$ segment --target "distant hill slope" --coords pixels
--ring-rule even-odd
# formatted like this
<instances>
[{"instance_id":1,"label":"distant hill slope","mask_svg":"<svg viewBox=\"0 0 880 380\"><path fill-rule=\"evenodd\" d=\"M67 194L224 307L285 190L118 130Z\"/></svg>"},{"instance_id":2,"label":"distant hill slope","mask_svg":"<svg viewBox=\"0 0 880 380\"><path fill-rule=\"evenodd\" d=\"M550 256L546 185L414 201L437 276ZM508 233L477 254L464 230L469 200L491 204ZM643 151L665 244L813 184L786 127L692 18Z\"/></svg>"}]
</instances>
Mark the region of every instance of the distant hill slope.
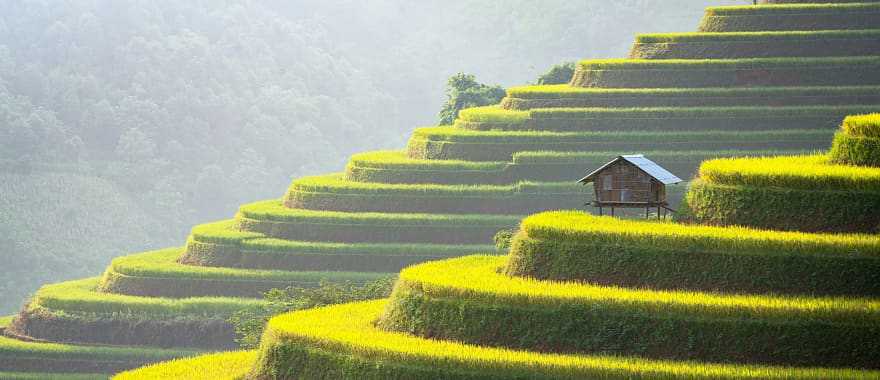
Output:
<instances>
[{"instance_id":1,"label":"distant hill slope","mask_svg":"<svg viewBox=\"0 0 880 380\"><path fill-rule=\"evenodd\" d=\"M0 308L7 314L21 306L21 299L36 290L41 283L58 278L74 278L93 274L93 268L106 262L120 253L143 249L157 243L158 236L154 236L149 232L159 230L156 219L142 210L115 185L99 177L86 174L73 174L48 171L37 171L26 174L10 172L5 168L0 173L0 239L0 255L4 263L0 276L0 291L4 296ZM87 256L81 251L84 246L90 247Z\"/></svg>"}]
</instances>

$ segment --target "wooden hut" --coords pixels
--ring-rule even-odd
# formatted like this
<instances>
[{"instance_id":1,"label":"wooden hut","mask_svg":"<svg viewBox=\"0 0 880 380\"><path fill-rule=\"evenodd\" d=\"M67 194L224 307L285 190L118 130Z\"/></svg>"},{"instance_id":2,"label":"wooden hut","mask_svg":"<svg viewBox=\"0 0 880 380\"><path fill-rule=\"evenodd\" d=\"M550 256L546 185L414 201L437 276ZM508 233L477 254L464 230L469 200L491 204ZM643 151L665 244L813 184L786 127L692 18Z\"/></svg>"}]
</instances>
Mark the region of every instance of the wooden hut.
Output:
<instances>
[{"instance_id":1,"label":"wooden hut","mask_svg":"<svg viewBox=\"0 0 880 380\"><path fill-rule=\"evenodd\" d=\"M615 208L645 208L647 217L650 209L657 208L659 218L662 210L670 210L666 197L666 185L681 183L681 179L642 155L624 155L618 157L590 173L578 182L585 184L594 183L595 200L591 204L599 209L600 214L604 213L604 208L610 208L613 216Z\"/></svg>"}]
</instances>

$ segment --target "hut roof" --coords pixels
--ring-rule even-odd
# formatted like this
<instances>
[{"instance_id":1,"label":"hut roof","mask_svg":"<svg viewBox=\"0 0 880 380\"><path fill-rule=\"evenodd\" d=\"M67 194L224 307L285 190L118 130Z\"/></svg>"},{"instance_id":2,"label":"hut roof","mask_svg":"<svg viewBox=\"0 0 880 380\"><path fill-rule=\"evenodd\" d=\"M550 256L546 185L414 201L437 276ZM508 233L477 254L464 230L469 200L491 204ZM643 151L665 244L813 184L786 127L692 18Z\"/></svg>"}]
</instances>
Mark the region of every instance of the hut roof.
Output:
<instances>
[{"instance_id":1,"label":"hut roof","mask_svg":"<svg viewBox=\"0 0 880 380\"><path fill-rule=\"evenodd\" d=\"M684 181L659 165L640 154L638 155L623 155L616 158L590 173L578 182L585 183L592 182L595 176L609 166L622 160L626 161L634 165L657 181L666 185L678 183Z\"/></svg>"}]
</instances>

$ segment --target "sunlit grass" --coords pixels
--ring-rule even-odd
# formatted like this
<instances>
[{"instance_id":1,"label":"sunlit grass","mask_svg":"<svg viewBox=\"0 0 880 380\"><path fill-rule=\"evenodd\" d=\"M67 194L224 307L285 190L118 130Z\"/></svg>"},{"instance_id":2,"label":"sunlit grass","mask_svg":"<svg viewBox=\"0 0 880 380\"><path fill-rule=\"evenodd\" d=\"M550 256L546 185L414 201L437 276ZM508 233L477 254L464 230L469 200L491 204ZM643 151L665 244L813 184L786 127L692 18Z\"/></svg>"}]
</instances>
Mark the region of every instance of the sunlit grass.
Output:
<instances>
[{"instance_id":1,"label":"sunlit grass","mask_svg":"<svg viewBox=\"0 0 880 380\"><path fill-rule=\"evenodd\" d=\"M867 30L833 30L811 31L782 31L713 33L699 32L677 33L661 33L641 34L636 37L636 43L676 43L699 42L756 41L756 42L781 40L786 41L811 40L880 38L880 30L875 29Z\"/></svg>"},{"instance_id":2,"label":"sunlit grass","mask_svg":"<svg viewBox=\"0 0 880 380\"><path fill-rule=\"evenodd\" d=\"M867 56L863 57L823 57L767 58L717 59L592 59L579 61L579 70L716 70L747 69L771 68L776 69L782 68L817 67L825 68L838 67L845 69L876 66L880 65L880 57L874 56ZM872 6L880 10L880 4Z\"/></svg>"},{"instance_id":3,"label":"sunlit grass","mask_svg":"<svg viewBox=\"0 0 880 380\"><path fill-rule=\"evenodd\" d=\"M0 336L0 356L7 358L13 358L17 357L28 358L38 357L48 359L90 360L101 361L132 361L165 360L177 357L197 355L200 351L180 349L170 349L139 347L125 347L119 346L111 347L38 342L28 342Z\"/></svg>"},{"instance_id":4,"label":"sunlit grass","mask_svg":"<svg viewBox=\"0 0 880 380\"><path fill-rule=\"evenodd\" d=\"M357 167L369 168L394 169L444 171L484 171L503 170L507 163L502 162L486 162L455 160L437 160L417 159L409 158L403 150L396 151L380 151L361 153L353 155L350 160L349 165Z\"/></svg>"},{"instance_id":5,"label":"sunlit grass","mask_svg":"<svg viewBox=\"0 0 880 380\"><path fill-rule=\"evenodd\" d=\"M727 158L710 160L703 163L699 171L700 177L709 183L715 184L788 188L810 190L828 190L880 192L880 169L876 168L831 164L827 155L810 155L806 156L788 156L753 158Z\"/></svg>"},{"instance_id":6,"label":"sunlit grass","mask_svg":"<svg viewBox=\"0 0 880 380\"><path fill-rule=\"evenodd\" d=\"M521 228L531 238L559 241L580 241L584 242L601 241L610 244L630 242L665 248L674 247L694 252L712 252L796 255L809 254L823 256L855 257L860 256L880 258L880 236L864 234L824 234L765 230L741 227L721 227L622 219L596 216L577 211L554 211L529 216L522 221Z\"/></svg>"},{"instance_id":7,"label":"sunlit grass","mask_svg":"<svg viewBox=\"0 0 880 380\"><path fill-rule=\"evenodd\" d=\"M810 153L802 150L770 150L727 150L705 151L639 151L638 153L658 162L693 162L713 158L734 156L741 157L759 157L792 154ZM595 151L575 152L532 151L530 152L518 152L513 155L513 163L518 164L543 164L589 162L600 161L606 162L626 152L599 152Z\"/></svg>"},{"instance_id":8,"label":"sunlit grass","mask_svg":"<svg viewBox=\"0 0 880 380\"><path fill-rule=\"evenodd\" d=\"M29 372L4 372L0 371L0 379L9 380L104 380L108 379L108 375L104 374L91 374L69 373L51 373Z\"/></svg>"},{"instance_id":9,"label":"sunlit grass","mask_svg":"<svg viewBox=\"0 0 880 380\"><path fill-rule=\"evenodd\" d=\"M506 258L494 256L468 256L460 258L422 264L404 269L400 274L398 286L404 284L409 287L417 288L433 297L445 297L476 302L551 308L604 306L611 307L622 307L644 315L662 315L677 318L754 318L779 321L820 321L852 325L880 323L880 300L858 298L748 295L723 295L700 292L645 290L567 282L543 281L526 278L510 277L498 272L506 263Z\"/></svg>"},{"instance_id":10,"label":"sunlit grass","mask_svg":"<svg viewBox=\"0 0 880 380\"><path fill-rule=\"evenodd\" d=\"M192 358L175 360L156 364L133 370L123 372L113 377L114 380L186 379L193 380L234 380L243 379L253 364L256 357L255 351L239 351L213 354Z\"/></svg>"},{"instance_id":11,"label":"sunlit grass","mask_svg":"<svg viewBox=\"0 0 880 380\"><path fill-rule=\"evenodd\" d=\"M466 214L401 213L351 212L317 211L313 210L291 209L283 206L279 200L270 200L243 205L239 208L239 214L243 217L258 220L286 222L296 222L316 224L363 225L391 225L402 226L417 225L444 226L455 225L496 226L503 227L518 223L522 216L500 215Z\"/></svg>"},{"instance_id":12,"label":"sunlit grass","mask_svg":"<svg viewBox=\"0 0 880 380\"><path fill-rule=\"evenodd\" d=\"M738 142L766 142L770 144L775 141L813 141L819 139L830 139L834 131L813 130L741 131L697 131L675 132L562 132L540 131L476 131L446 126L426 127L416 129L412 138L420 140L452 142L466 144L491 144L562 143L626 141L631 142L645 142L649 141L658 143L673 142L727 141L732 144Z\"/></svg>"},{"instance_id":13,"label":"sunlit grass","mask_svg":"<svg viewBox=\"0 0 880 380\"><path fill-rule=\"evenodd\" d=\"M379 195L422 196L451 197L496 197L501 198L515 196L522 193L558 192L567 190L572 193L576 193L578 189L575 183L564 183L552 182L548 183L524 181L509 185L473 185L451 184L394 184L350 181L341 174L332 174L328 175L304 177L294 180L289 189L290 192Z\"/></svg>"},{"instance_id":14,"label":"sunlit grass","mask_svg":"<svg viewBox=\"0 0 880 380\"><path fill-rule=\"evenodd\" d=\"M100 278L90 278L42 286L35 295L30 304L30 309L41 308L58 313L82 313L91 315L96 314L119 316L136 316L140 318L157 317L224 317L243 309L264 306L264 301L256 299L225 297L197 297L180 299L132 296L98 292Z\"/></svg>"},{"instance_id":15,"label":"sunlit grass","mask_svg":"<svg viewBox=\"0 0 880 380\"><path fill-rule=\"evenodd\" d=\"M548 119L576 119L580 120L597 119L664 119L681 118L685 119L702 118L741 118L754 119L764 117L821 117L830 113L845 114L876 111L878 106L834 106L796 106L774 107L739 106L735 107L660 107L638 108L605 108L601 107L583 108L534 108L528 111L507 110L497 106L473 108L462 114L461 120L470 122L508 124L523 123L529 120L533 121L535 129L541 129L541 120Z\"/></svg>"},{"instance_id":16,"label":"sunlit grass","mask_svg":"<svg viewBox=\"0 0 880 380\"><path fill-rule=\"evenodd\" d=\"M527 99L600 98L607 98L643 96L645 97L660 96L677 98L688 97L727 97L770 96L778 97L819 95L824 96L843 95L847 96L876 94L880 90L880 86L819 86L785 87L724 88L596 88L571 86L567 84L559 85L535 85L512 87L507 90L509 97ZM734 33L717 33L724 35Z\"/></svg>"},{"instance_id":17,"label":"sunlit grass","mask_svg":"<svg viewBox=\"0 0 880 380\"><path fill-rule=\"evenodd\" d=\"M248 281L259 281L278 282L278 288L300 284L316 285L322 280L361 282L368 282L387 277L387 274L380 273L358 272L306 271L263 270L185 265L176 262L182 253L182 248L167 249L120 257L113 260L106 272L112 274L120 274L131 277L139 277L168 279L169 286L173 286L174 279L209 279L229 281L229 286L234 286L235 282Z\"/></svg>"},{"instance_id":18,"label":"sunlit grass","mask_svg":"<svg viewBox=\"0 0 880 380\"><path fill-rule=\"evenodd\" d=\"M370 357L369 362L391 362L399 365L418 366L435 371L437 378L441 378L445 370L467 370L491 372L494 377L549 379L583 379L587 378L620 379L640 378L644 379L775 378L820 379L879 378L879 372L841 369L796 368L749 365L730 365L643 359L632 357L589 355L560 355L484 347L453 342L424 339L400 333L381 331L372 324L385 307L385 301L371 301L296 312L273 318L269 323L257 369L263 373L274 371L297 370L296 364L307 366L312 364L307 360L291 363L270 356L270 352L294 348L332 352L340 358L359 360ZM469 262L482 266L483 258L475 258ZM371 368L369 364L360 368Z\"/></svg>"},{"instance_id":19,"label":"sunlit grass","mask_svg":"<svg viewBox=\"0 0 880 380\"><path fill-rule=\"evenodd\" d=\"M874 114L856 115L846 117L842 124L842 130L846 133L855 136L875 138L880 138L880 113L872 113Z\"/></svg>"},{"instance_id":20,"label":"sunlit grass","mask_svg":"<svg viewBox=\"0 0 880 380\"><path fill-rule=\"evenodd\" d=\"M234 220L199 225L193 228L192 239L198 242L219 244L238 245L244 250L252 252L282 252L294 254L306 253L311 254L342 255L355 254L439 256L458 256L474 252L484 252L494 250L494 245L459 245L395 243L389 244L361 243L342 243L307 241L299 241L271 238L259 233L243 233L236 235L238 231Z\"/></svg>"},{"instance_id":21,"label":"sunlit grass","mask_svg":"<svg viewBox=\"0 0 880 380\"><path fill-rule=\"evenodd\" d=\"M875 11L880 10L880 4L876 3L855 3L843 4L826 3L822 4L783 4L763 5L759 7L746 5L709 7L706 10L706 14L711 16L715 15L720 16L735 16L761 14L800 13L815 13L830 12L834 13L849 12L855 13L867 11Z\"/></svg>"}]
</instances>

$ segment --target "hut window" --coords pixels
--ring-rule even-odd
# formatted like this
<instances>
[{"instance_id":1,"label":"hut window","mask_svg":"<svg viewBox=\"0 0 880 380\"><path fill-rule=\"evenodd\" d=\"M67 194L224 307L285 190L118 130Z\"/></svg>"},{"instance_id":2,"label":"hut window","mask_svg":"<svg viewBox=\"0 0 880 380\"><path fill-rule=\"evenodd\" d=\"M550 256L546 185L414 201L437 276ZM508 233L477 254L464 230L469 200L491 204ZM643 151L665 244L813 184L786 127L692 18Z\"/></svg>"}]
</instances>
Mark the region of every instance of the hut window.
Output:
<instances>
[{"instance_id":1,"label":"hut window","mask_svg":"<svg viewBox=\"0 0 880 380\"><path fill-rule=\"evenodd\" d=\"M639 178L641 182L646 184L650 182L650 178L647 174L643 173L640 173Z\"/></svg>"},{"instance_id":2,"label":"hut window","mask_svg":"<svg viewBox=\"0 0 880 380\"><path fill-rule=\"evenodd\" d=\"M623 202L628 202L630 199L630 190L626 189L622 189L624 190L620 190L620 201Z\"/></svg>"},{"instance_id":3,"label":"hut window","mask_svg":"<svg viewBox=\"0 0 880 380\"><path fill-rule=\"evenodd\" d=\"M602 177L603 190L609 191L612 190L613 186L613 177L610 175L606 175Z\"/></svg>"}]
</instances>

